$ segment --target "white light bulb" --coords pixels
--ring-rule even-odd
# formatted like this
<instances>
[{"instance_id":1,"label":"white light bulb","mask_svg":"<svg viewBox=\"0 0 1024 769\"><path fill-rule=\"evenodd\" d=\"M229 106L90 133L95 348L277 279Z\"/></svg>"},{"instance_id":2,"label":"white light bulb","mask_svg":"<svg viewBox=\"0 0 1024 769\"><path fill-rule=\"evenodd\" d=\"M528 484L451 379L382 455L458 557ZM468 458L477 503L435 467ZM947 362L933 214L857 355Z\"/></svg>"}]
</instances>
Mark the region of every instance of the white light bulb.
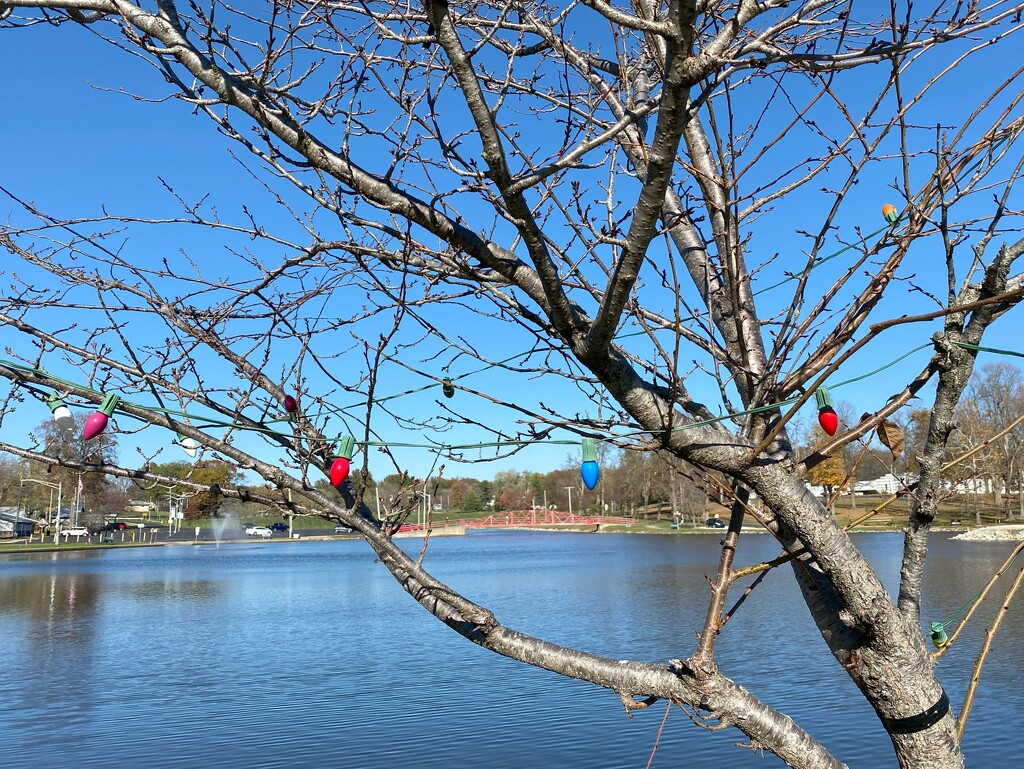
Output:
<instances>
[{"instance_id":1,"label":"white light bulb","mask_svg":"<svg viewBox=\"0 0 1024 769\"><path fill-rule=\"evenodd\" d=\"M179 446L191 457L195 457L201 445L196 441L189 437L179 437Z\"/></svg>"},{"instance_id":2,"label":"white light bulb","mask_svg":"<svg viewBox=\"0 0 1024 769\"><path fill-rule=\"evenodd\" d=\"M60 429L65 431L72 430L75 426L72 414L57 392L52 392L47 398L46 403L51 412L56 423Z\"/></svg>"},{"instance_id":3,"label":"white light bulb","mask_svg":"<svg viewBox=\"0 0 1024 769\"><path fill-rule=\"evenodd\" d=\"M58 405L53 411L53 416L56 423L60 429L65 431L72 430L75 426L73 417L71 412L65 405Z\"/></svg>"}]
</instances>

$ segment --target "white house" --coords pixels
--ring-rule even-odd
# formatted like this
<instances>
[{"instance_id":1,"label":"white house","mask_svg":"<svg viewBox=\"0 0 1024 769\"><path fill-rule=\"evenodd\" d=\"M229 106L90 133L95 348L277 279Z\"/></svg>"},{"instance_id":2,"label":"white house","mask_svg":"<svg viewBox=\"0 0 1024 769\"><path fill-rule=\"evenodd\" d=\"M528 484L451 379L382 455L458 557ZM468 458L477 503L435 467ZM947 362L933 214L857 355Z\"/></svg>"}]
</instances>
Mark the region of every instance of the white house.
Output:
<instances>
[{"instance_id":1,"label":"white house","mask_svg":"<svg viewBox=\"0 0 1024 769\"><path fill-rule=\"evenodd\" d=\"M908 473L897 475L889 473L876 479L865 481L859 481L854 484L854 493L874 493L890 495L909 488L918 481L918 476Z\"/></svg>"}]
</instances>

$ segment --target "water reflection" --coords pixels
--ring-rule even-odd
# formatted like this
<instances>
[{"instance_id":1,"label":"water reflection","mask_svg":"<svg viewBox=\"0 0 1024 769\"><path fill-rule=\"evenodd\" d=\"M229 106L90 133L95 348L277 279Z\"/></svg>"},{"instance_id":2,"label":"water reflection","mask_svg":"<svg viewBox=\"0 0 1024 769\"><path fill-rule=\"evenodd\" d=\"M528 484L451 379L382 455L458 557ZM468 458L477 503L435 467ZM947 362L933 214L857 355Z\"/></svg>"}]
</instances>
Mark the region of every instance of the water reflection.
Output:
<instances>
[{"instance_id":1,"label":"water reflection","mask_svg":"<svg viewBox=\"0 0 1024 769\"><path fill-rule=\"evenodd\" d=\"M215 583L208 580L200 580L178 581L168 580L160 581L154 580L131 585L128 590L129 595L137 600L158 601L180 601L189 600L198 601L218 598L222 592L221 588Z\"/></svg>"},{"instance_id":2,"label":"water reflection","mask_svg":"<svg viewBox=\"0 0 1024 769\"><path fill-rule=\"evenodd\" d=\"M494 769L555 765L617 767L646 765L664 712L660 706L627 719L614 694L501 659L464 641L430 618L395 585L362 542L348 541L274 546L172 547L0 559L0 659L10 661L0 681L0 699L6 709L0 749L6 767L136 766L163 767L450 767L471 755ZM609 656L663 661L690 652L707 603L706 575L714 572L717 538L522 533L481 535L432 542L426 561L440 579L492 608L500 620L518 629ZM891 749L856 691L825 651L784 568L758 588L723 633L717 657L724 671L802 723L853 767L892 765ZM1019 707L1022 620L1015 611L995 645L967 736L968 763L989 766L1010 756L1007 713ZM926 581L925 623L950 616L978 591L1011 548L1005 544L948 542L936 539ZM738 732L700 733L678 710L670 715L653 766L756 767L781 765L734 747ZM960 703L984 629L982 621L939 666L954 705ZM865 535L859 542L891 590L897 585L901 536ZM751 564L778 553L768 537L747 537L739 555Z\"/></svg>"}]
</instances>

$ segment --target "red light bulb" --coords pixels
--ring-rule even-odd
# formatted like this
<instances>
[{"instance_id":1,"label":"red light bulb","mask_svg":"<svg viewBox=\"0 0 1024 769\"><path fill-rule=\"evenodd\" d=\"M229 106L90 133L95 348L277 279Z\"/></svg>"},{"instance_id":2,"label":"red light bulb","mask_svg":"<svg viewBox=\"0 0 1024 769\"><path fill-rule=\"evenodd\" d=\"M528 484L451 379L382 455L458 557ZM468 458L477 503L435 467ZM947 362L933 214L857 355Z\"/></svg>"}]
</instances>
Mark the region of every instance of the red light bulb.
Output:
<instances>
[{"instance_id":1,"label":"red light bulb","mask_svg":"<svg viewBox=\"0 0 1024 769\"><path fill-rule=\"evenodd\" d=\"M819 423L823 430L830 436L834 436L838 428L838 416L832 407L825 407L819 411L818 418Z\"/></svg>"},{"instance_id":2,"label":"red light bulb","mask_svg":"<svg viewBox=\"0 0 1024 769\"><path fill-rule=\"evenodd\" d=\"M295 398L291 395L285 395L284 400L284 406L285 410L289 413L294 413L297 409L297 402Z\"/></svg>"},{"instance_id":3,"label":"red light bulb","mask_svg":"<svg viewBox=\"0 0 1024 769\"><path fill-rule=\"evenodd\" d=\"M332 486L339 487L348 477L350 472L351 462L351 458L355 447L354 439L351 435L347 435L340 439L336 450L335 457L330 469L330 478Z\"/></svg>"},{"instance_id":4,"label":"red light bulb","mask_svg":"<svg viewBox=\"0 0 1024 769\"><path fill-rule=\"evenodd\" d=\"M818 418L819 423L823 430L830 436L834 436L838 428L838 417L833 407L832 401L827 387L821 386L815 391L815 395L819 411Z\"/></svg>"},{"instance_id":5,"label":"red light bulb","mask_svg":"<svg viewBox=\"0 0 1024 769\"><path fill-rule=\"evenodd\" d=\"M338 487L345 481L349 474L350 470L350 459L343 457L337 457L332 464L330 471L330 479L333 486Z\"/></svg>"}]
</instances>

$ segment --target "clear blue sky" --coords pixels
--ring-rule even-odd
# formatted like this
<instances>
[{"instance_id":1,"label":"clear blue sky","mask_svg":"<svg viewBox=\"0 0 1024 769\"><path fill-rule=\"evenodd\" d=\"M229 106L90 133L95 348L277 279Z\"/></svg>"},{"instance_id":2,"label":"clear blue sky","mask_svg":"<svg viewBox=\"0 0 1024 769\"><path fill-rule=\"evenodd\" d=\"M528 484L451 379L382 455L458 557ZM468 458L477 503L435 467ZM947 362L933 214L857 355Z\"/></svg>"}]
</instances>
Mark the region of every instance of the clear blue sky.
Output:
<instances>
[{"instance_id":1,"label":"clear blue sky","mask_svg":"<svg viewBox=\"0 0 1024 769\"><path fill-rule=\"evenodd\" d=\"M242 204L266 222L277 222L294 237L295 228L228 153L241 151L219 136L206 118L192 116L185 104L140 104L125 93L157 93L162 90L156 72L124 53L94 40L86 33L69 25L58 31L43 27L4 33L0 53L0 70L4 73L7 118L0 122L0 140L7 149L0 184L54 216L99 216L101 206L111 213L144 217L176 216L182 213L160 180L166 181L183 197L193 202L210 193L224 219L240 221ZM580 450L569 445L537 444L507 459L484 463L454 463L425 448L395 449L404 467L421 478L444 462L446 478L459 475L488 478L502 468L544 472L561 466ZM141 260L176 259L180 248L204 260L204 268L215 274L220 260L230 265L217 238L189 228L134 230L123 241L122 254ZM537 382L535 398L522 391L521 384L498 372L485 372L465 379L465 384L496 396L534 407L544 386ZM461 393L447 403L489 426L512 429L516 417L488 402ZM412 417L436 412L441 390L436 389L388 401L389 407ZM431 383L422 377L391 367L376 392L385 397ZM46 408L29 402L4 423L4 431L25 432L50 416ZM378 429L385 440L408 444L430 444L418 430L396 424L378 412ZM130 464L135 443L150 451L168 439L164 431L150 430L121 437L123 460ZM503 358L526 349L522 335L515 341L493 337L477 340L491 357ZM488 442L494 439L485 431L464 428L429 437L452 444ZM378 477L393 471L393 467L371 448L371 470ZM456 376L481 367L467 360L436 374ZM0 198L0 216L24 218L12 200ZM353 415L363 412L357 397L339 395L337 407L355 406ZM180 460L185 454L171 446L158 461ZM484 447L465 454L476 461L495 454ZM409 363L430 372L431 365L412 352ZM84 381L73 371L52 372L75 381ZM338 421L329 434L346 432L346 425ZM587 411L588 403L574 405L572 410ZM548 402L557 394L547 389L543 397ZM552 437L575 441L569 433ZM340 339L338 344L348 347L352 340Z\"/></svg>"},{"instance_id":2,"label":"clear blue sky","mask_svg":"<svg viewBox=\"0 0 1024 769\"><path fill-rule=\"evenodd\" d=\"M295 230L227 152L231 147L205 118L192 116L185 104L143 104L122 93L161 93L159 77L152 69L120 51L91 39L88 32L70 27L57 31L45 28L3 33L0 62L5 88L5 116L0 123L0 141L6 152L0 184L57 216L97 215L102 205L115 214L160 216L180 213L159 179L167 180L185 199L196 200L209 192L226 219L239 217L243 203L265 220ZM814 200L796 196L780 204L755 235L750 247L784 254L764 276L765 283L802 264L802 241L793 231L813 227ZM516 378L493 370L466 380L467 385L536 410L541 402L568 413L599 413L570 388L550 387L548 380ZM215 267L223 253L215 240L198 231L179 228L168 232L153 229L133 232L123 243L123 253L142 259L174 258L182 247ZM446 476L467 475L485 478L504 468L545 472L563 465L578 449L561 445L534 445L510 459L471 465L447 463ZM891 393L894 380L920 368L929 353L924 350L878 376L834 391L834 399L848 402L857 414L879 408ZM852 379L881 366L926 341L937 325L917 325L891 333L844 369L836 381ZM854 226L866 234L881 226L880 206L892 197L883 186L896 175L891 165L853 191L854 201L849 210L861 218L846 222L841 238L854 239ZM484 399L459 394L451 404L485 425L510 429L518 417ZM501 359L524 349L525 335L497 334L493 328L465 329L466 335L489 347L490 356ZM405 415L436 413L439 391L435 389L388 403ZM427 384L423 378L392 367L377 393L387 395ZM49 416L43 408L27 404L4 424L4 430L27 430ZM377 426L385 438L398 443L426 443L415 428L384 420ZM425 448L398 451L406 467L416 476L429 472L436 458ZM490 440L485 431L462 428L432 438L456 444ZM1012 323L1003 323L987 341L991 346L1012 348L1019 343ZM923 249L908 266L922 276L942 265ZM150 430L121 439L128 451L135 441L150 449L165 438ZM979 71L974 64L956 75L949 88L970 88ZM709 381L702 392L698 376L697 394L717 409L719 400ZM885 310L899 315L910 293L899 291ZM379 477L392 469L371 452L371 470ZM0 217L17 216L13 203L0 198ZM458 363L447 373L455 377L478 366ZM428 371L431 364L415 353L412 363ZM862 76L867 87L881 72L868 70ZM160 460L178 459L184 455L172 448ZM941 103L934 104L935 119L944 117ZM488 456L487 450L471 452L475 459ZM930 309L927 304L917 304L914 313ZM349 396L337 406L355 405ZM552 437L572 439L563 432Z\"/></svg>"}]
</instances>

